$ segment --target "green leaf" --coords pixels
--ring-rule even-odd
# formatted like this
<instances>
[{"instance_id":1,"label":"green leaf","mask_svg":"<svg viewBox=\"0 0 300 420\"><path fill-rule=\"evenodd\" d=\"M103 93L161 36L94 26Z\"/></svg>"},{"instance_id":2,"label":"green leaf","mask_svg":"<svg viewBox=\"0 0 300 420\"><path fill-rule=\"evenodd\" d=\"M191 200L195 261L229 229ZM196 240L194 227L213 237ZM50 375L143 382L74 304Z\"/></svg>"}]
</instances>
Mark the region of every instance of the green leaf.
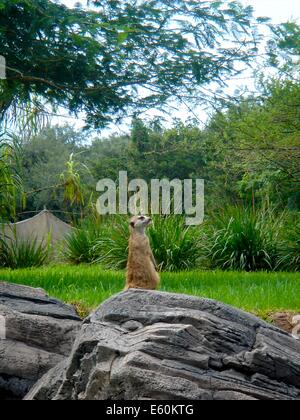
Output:
<instances>
[{"instance_id":1,"label":"green leaf","mask_svg":"<svg viewBox=\"0 0 300 420\"><path fill-rule=\"evenodd\" d=\"M211 7L215 9L219 9L220 7L223 3L222 1L218 1L211 3Z\"/></svg>"},{"instance_id":2,"label":"green leaf","mask_svg":"<svg viewBox=\"0 0 300 420\"><path fill-rule=\"evenodd\" d=\"M128 39L129 33L130 32L122 32L118 34L117 40L118 44L122 44L123 43Z\"/></svg>"},{"instance_id":3,"label":"green leaf","mask_svg":"<svg viewBox=\"0 0 300 420\"><path fill-rule=\"evenodd\" d=\"M270 22L271 19L268 17L258 17L257 19L258 23L262 23L261 24Z\"/></svg>"}]
</instances>

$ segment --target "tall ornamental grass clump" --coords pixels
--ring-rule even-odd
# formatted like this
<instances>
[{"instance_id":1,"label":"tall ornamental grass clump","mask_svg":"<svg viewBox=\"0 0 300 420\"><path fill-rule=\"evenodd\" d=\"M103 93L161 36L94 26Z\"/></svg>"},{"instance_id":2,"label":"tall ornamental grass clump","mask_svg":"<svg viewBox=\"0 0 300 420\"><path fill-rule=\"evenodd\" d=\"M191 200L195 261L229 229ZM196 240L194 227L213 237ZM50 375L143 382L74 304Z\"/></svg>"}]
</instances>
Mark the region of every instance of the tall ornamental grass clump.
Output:
<instances>
[{"instance_id":1,"label":"tall ornamental grass clump","mask_svg":"<svg viewBox=\"0 0 300 420\"><path fill-rule=\"evenodd\" d=\"M76 265L86 263L84 264L89 264L94 263L98 256L95 254L94 249L97 239L98 241L102 234L102 226L99 220L91 217L84 220L76 227L73 230L66 238L62 248L62 254L64 259L68 262Z\"/></svg>"},{"instance_id":2,"label":"tall ornamental grass clump","mask_svg":"<svg viewBox=\"0 0 300 420\"><path fill-rule=\"evenodd\" d=\"M198 229L185 226L184 217L172 216L163 217L159 216L154 216L152 225L148 230L148 234L153 252L158 265L162 271L179 271L197 268L200 251L200 238ZM107 219L103 224L101 228L101 233L94 246L92 253L97 256L94 262L100 263L103 267L111 269L124 269L126 266L128 255L129 223L127 217L115 216Z\"/></svg>"},{"instance_id":3,"label":"tall ornamental grass clump","mask_svg":"<svg viewBox=\"0 0 300 420\"><path fill-rule=\"evenodd\" d=\"M280 235L283 221L281 217L276 217L274 212L270 210L265 210L255 211L251 209L246 209L238 207L224 209L223 212L213 217L210 223L210 228L207 233L206 256L210 263L211 267L215 269L232 270L257 271L264 270L272 271L277 268L279 255L280 243Z\"/></svg>"},{"instance_id":4,"label":"tall ornamental grass clump","mask_svg":"<svg viewBox=\"0 0 300 420\"><path fill-rule=\"evenodd\" d=\"M284 232L283 239L280 249L280 254L279 265L280 269L287 271L300 271L300 214L298 214L289 218L289 219L285 226Z\"/></svg>"},{"instance_id":5,"label":"tall ornamental grass clump","mask_svg":"<svg viewBox=\"0 0 300 420\"><path fill-rule=\"evenodd\" d=\"M185 225L185 218L180 216L168 216L166 217L154 217L153 224L149 230L149 235L153 253L160 268L164 271L183 271L196 269L200 265L201 250L202 252L200 231L198 227L188 226Z\"/></svg>"},{"instance_id":6,"label":"tall ornamental grass clump","mask_svg":"<svg viewBox=\"0 0 300 420\"><path fill-rule=\"evenodd\" d=\"M278 214L273 210L256 210L239 207L227 207L223 211L209 217L203 226L187 227L185 223L185 218L180 216L153 216L153 223L147 231L156 261L161 270L173 272L201 269L250 271L299 271L300 255L300 227L299 218L291 220L287 213ZM125 216L108 216L97 221L93 220L87 220L68 237L64 254L69 263L78 264L82 263L99 264L105 269L118 270L125 270L128 256L129 218Z\"/></svg>"},{"instance_id":7,"label":"tall ornamental grass clump","mask_svg":"<svg viewBox=\"0 0 300 420\"><path fill-rule=\"evenodd\" d=\"M0 242L0 266L6 268L16 269L31 268L37 268L47 264L49 262L50 254L50 247L42 243L39 243L36 239L28 240L6 240L2 238Z\"/></svg>"}]
</instances>

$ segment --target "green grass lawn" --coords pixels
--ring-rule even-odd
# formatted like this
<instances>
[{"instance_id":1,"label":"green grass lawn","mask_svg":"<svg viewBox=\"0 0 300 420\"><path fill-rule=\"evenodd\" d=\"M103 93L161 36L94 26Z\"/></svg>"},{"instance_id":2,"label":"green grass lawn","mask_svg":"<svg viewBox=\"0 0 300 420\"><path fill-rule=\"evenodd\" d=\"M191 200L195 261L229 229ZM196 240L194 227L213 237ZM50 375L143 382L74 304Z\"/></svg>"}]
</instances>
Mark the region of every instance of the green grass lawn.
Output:
<instances>
[{"instance_id":1,"label":"green grass lawn","mask_svg":"<svg viewBox=\"0 0 300 420\"><path fill-rule=\"evenodd\" d=\"M166 273L162 274L161 290L166 291L187 294L215 299L254 313L264 317L270 312L284 310L300 312L300 273L249 273L227 272L199 272ZM69 303L76 303L81 305L84 311L90 310L96 307L103 301L112 295L121 291L124 286L124 272L116 272L106 271L96 266L56 266L38 269L18 270L0 270L0 281L6 281L36 287L43 287L51 297L55 297Z\"/></svg>"}]
</instances>

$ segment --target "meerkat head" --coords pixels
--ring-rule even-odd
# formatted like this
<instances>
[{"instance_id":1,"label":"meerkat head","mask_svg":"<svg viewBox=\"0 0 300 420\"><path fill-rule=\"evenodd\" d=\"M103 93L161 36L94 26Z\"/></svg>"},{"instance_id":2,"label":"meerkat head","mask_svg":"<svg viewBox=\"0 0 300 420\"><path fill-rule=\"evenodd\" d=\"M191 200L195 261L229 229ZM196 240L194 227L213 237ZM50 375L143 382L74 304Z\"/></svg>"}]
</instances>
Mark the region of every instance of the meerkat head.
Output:
<instances>
[{"instance_id":1,"label":"meerkat head","mask_svg":"<svg viewBox=\"0 0 300 420\"><path fill-rule=\"evenodd\" d=\"M151 224L152 220L151 218L147 216L142 215L140 216L134 216L130 221L130 226L131 230L136 231L143 234L148 226Z\"/></svg>"}]
</instances>

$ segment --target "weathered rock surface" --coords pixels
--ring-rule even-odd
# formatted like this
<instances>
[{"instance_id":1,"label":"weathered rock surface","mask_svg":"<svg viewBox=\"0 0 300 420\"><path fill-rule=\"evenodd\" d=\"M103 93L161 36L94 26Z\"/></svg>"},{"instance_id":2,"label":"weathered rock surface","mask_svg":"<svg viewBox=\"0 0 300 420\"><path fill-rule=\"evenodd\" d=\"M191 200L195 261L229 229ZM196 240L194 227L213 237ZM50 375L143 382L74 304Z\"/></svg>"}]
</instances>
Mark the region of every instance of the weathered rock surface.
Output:
<instances>
[{"instance_id":1,"label":"weathered rock surface","mask_svg":"<svg viewBox=\"0 0 300 420\"><path fill-rule=\"evenodd\" d=\"M0 398L6 395L22 398L37 381L48 371L69 356L77 333L81 325L81 321L73 308L54 299L50 299L42 289L37 289L0 282L0 289Z\"/></svg>"},{"instance_id":2,"label":"weathered rock surface","mask_svg":"<svg viewBox=\"0 0 300 420\"><path fill-rule=\"evenodd\" d=\"M46 400L159 399L242 400L300 400L300 342L294 339L286 333L248 314L217 302L188 296L138 290L131 290L122 293L108 300L84 322L75 342L71 356L46 374L33 388L27 396L26 400Z\"/></svg>"}]
</instances>

